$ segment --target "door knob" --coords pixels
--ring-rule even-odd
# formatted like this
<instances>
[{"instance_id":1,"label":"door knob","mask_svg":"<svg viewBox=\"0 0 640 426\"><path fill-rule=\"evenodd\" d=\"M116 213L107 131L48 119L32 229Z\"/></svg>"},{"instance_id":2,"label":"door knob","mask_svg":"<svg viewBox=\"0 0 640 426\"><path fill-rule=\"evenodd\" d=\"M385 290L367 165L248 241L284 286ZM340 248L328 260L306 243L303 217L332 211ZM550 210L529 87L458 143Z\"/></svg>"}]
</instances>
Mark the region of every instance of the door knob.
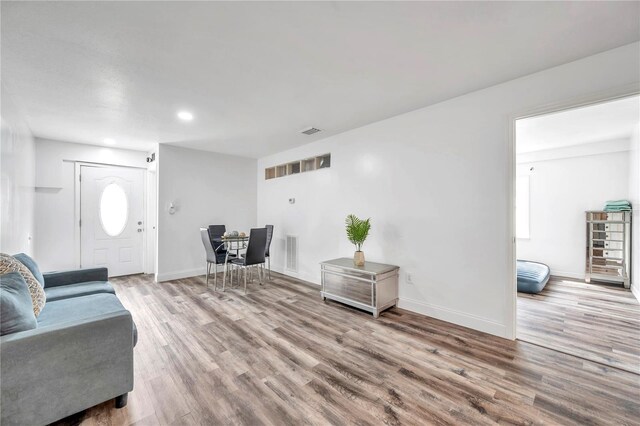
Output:
<instances>
[{"instance_id":1,"label":"door knob","mask_svg":"<svg viewBox=\"0 0 640 426\"><path fill-rule=\"evenodd\" d=\"M137 232L139 232L139 233L143 231L141 228L138 228Z\"/></svg>"},{"instance_id":2,"label":"door knob","mask_svg":"<svg viewBox=\"0 0 640 426\"><path fill-rule=\"evenodd\" d=\"M138 225L142 225L142 221L138 221L137 225L138 223Z\"/></svg>"}]
</instances>

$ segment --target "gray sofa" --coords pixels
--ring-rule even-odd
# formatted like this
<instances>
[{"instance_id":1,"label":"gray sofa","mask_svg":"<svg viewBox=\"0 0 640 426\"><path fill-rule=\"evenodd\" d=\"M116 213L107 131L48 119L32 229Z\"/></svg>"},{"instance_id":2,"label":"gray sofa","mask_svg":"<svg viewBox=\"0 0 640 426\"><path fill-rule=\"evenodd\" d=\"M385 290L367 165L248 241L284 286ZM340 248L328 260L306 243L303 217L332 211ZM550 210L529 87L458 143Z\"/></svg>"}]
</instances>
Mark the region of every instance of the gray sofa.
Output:
<instances>
[{"instance_id":1,"label":"gray sofa","mask_svg":"<svg viewBox=\"0 0 640 426\"><path fill-rule=\"evenodd\" d=\"M137 331L129 311L125 309L115 294L114 288L107 280L107 268L99 268L42 274L47 301L37 320L36 328L3 335L0 339L1 414L0 421L1 425L45 425L113 398L118 409L126 405L128 392L133 389L133 348L137 340Z\"/></svg>"}]
</instances>

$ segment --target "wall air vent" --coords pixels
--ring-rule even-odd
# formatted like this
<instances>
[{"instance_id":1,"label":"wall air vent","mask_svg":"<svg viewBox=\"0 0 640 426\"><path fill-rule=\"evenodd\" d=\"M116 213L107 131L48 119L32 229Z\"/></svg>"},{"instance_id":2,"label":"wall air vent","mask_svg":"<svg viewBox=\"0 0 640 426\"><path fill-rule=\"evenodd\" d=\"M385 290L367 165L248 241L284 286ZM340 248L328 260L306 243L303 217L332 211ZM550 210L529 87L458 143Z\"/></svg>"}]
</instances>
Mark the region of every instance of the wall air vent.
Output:
<instances>
[{"instance_id":1,"label":"wall air vent","mask_svg":"<svg viewBox=\"0 0 640 426\"><path fill-rule=\"evenodd\" d=\"M286 260L285 269L292 272L298 272L298 236L286 235Z\"/></svg>"},{"instance_id":2,"label":"wall air vent","mask_svg":"<svg viewBox=\"0 0 640 426\"><path fill-rule=\"evenodd\" d=\"M320 129L315 128L311 127L313 128L306 129L300 132L307 135L311 135L317 133L321 131Z\"/></svg>"}]
</instances>

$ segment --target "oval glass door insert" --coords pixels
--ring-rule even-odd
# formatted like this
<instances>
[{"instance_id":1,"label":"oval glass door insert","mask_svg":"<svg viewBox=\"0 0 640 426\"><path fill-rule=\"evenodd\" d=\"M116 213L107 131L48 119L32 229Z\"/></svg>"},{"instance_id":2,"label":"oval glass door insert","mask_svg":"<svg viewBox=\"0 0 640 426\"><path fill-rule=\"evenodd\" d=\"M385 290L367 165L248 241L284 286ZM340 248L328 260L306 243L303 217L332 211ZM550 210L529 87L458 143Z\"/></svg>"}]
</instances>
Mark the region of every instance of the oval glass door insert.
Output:
<instances>
[{"instance_id":1,"label":"oval glass door insert","mask_svg":"<svg viewBox=\"0 0 640 426\"><path fill-rule=\"evenodd\" d=\"M128 202L126 193L121 186L115 183L111 183L105 187L101 195L99 206L99 213L102 226L106 234L112 237L115 237L121 234L126 226L128 217Z\"/></svg>"}]
</instances>

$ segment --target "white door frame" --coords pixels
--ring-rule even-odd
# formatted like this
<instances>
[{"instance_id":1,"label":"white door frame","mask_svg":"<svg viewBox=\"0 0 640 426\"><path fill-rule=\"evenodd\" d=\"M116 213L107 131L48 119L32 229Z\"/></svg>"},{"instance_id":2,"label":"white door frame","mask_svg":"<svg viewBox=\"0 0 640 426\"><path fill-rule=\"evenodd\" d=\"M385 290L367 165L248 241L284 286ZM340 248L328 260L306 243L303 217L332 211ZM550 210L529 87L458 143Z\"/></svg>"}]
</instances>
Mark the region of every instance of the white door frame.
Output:
<instances>
[{"instance_id":1,"label":"white door frame","mask_svg":"<svg viewBox=\"0 0 640 426\"><path fill-rule=\"evenodd\" d=\"M81 210L81 196L80 175L82 166L110 168L113 167L143 170L145 173L143 181L143 215L145 222L143 227L144 237L143 235L142 257L143 271L147 271L147 265L149 261L147 251L148 240L147 223L147 209L148 211L147 194L148 190L147 185L147 176L148 172L146 168L140 167L102 163L75 161L74 164L74 239L74 255L76 262L76 267L80 268L81 262L81 232L80 228Z\"/></svg>"},{"instance_id":2,"label":"white door frame","mask_svg":"<svg viewBox=\"0 0 640 426\"><path fill-rule=\"evenodd\" d=\"M516 340L517 324L517 287L516 264L517 257L516 248L516 226L515 222L516 172L516 120L549 114L576 108L603 103L632 96L640 95L640 84L635 83L610 89L605 91L597 92L559 102L554 103L523 110L509 116L508 125L508 143L509 155L507 191L508 197L508 216L509 238L507 242L509 249L508 253L512 279L506 283L506 302L507 322L506 338ZM511 321L507 320L511 315Z\"/></svg>"}]
</instances>

